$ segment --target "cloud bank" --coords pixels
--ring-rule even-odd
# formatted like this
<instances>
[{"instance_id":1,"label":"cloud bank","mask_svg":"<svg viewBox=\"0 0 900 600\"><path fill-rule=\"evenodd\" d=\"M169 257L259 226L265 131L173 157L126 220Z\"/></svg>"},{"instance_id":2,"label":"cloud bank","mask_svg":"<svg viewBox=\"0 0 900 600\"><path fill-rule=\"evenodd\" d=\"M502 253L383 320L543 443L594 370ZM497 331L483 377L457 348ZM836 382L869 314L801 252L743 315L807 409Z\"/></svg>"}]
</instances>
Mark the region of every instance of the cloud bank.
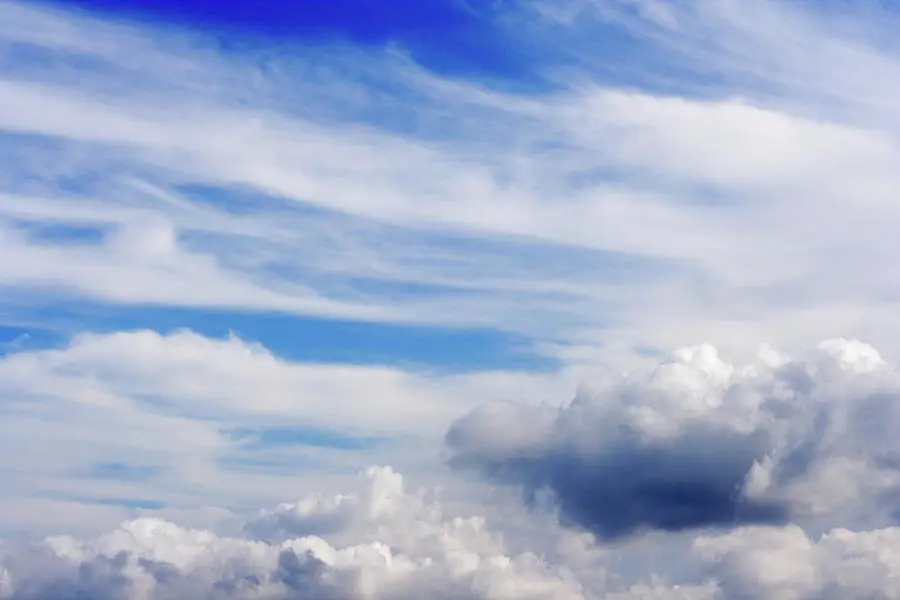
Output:
<instances>
[{"instance_id":1,"label":"cloud bank","mask_svg":"<svg viewBox=\"0 0 900 600\"><path fill-rule=\"evenodd\" d=\"M187 526L161 512L130 519L101 535L53 535L38 543L12 538L0 545L0 598L7 600L179 600L183 599L466 600L670 600L834 600L899 598L895 582L900 575L900 530L895 526L900 488L900 448L894 434L900 421L900 373L871 347L857 341L836 338L794 358L762 346L755 361L744 365L728 364L708 345L679 349L652 371L623 374L582 389L572 402L559 406L509 402L487 404L458 419L445 435L453 463L505 486L525 489L530 517L496 496L467 495L463 502L444 499L438 489L410 490L402 475L390 467L373 467L359 474L354 488L335 494L324 490L252 515L236 528ZM659 551L672 553L668 560L650 560Z\"/></svg>"},{"instance_id":2,"label":"cloud bank","mask_svg":"<svg viewBox=\"0 0 900 600\"><path fill-rule=\"evenodd\" d=\"M372 468L363 475L360 490L324 503L312 498L291 505L286 504L247 523L248 537L225 538L208 531L192 530L161 520L147 518L124 523L113 531L88 541L59 536L28 548L4 549L2 598L18 600L132 599L245 598L348 600L367 598L399 599L582 599L579 583L565 569L549 564L534 553L506 554L502 541L486 527L483 517L444 517L439 504L425 501L421 495L405 491L402 476L388 468ZM266 525L276 513L287 525L276 534ZM352 541L340 545L312 532L335 537L351 535ZM348 502L350 522L333 520ZM337 526L321 527L326 520Z\"/></svg>"},{"instance_id":3,"label":"cloud bank","mask_svg":"<svg viewBox=\"0 0 900 600\"><path fill-rule=\"evenodd\" d=\"M892 527L861 531L837 528L813 538L796 525L742 527L726 533L698 536L684 552L703 569L694 579L665 579L644 574L645 580L627 584L613 576L615 552L599 553L574 534L544 538L543 547L528 551L512 550L494 525L481 515L452 515L431 493L407 491L402 476L388 467L372 467L360 475L358 490L334 496L313 496L279 506L247 521L243 536L225 536L155 518L134 519L89 540L57 535L38 543L0 545L0 598L7 600L180 600L189 598L299 600L642 600L764 600L849 600L853 598L897 599L896 578L900 576L900 528Z\"/></svg>"}]
</instances>

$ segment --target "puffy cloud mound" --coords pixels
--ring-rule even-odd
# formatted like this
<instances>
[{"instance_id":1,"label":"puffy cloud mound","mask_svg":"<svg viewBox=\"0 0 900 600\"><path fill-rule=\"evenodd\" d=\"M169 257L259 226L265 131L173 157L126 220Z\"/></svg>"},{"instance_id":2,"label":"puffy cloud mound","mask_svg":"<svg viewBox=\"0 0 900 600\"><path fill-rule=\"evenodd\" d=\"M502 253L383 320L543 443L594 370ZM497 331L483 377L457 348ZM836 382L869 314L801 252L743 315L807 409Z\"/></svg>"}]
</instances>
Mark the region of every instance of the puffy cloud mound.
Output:
<instances>
[{"instance_id":1,"label":"puffy cloud mound","mask_svg":"<svg viewBox=\"0 0 900 600\"><path fill-rule=\"evenodd\" d=\"M313 496L263 512L248 522L244 537L227 537L154 518L131 520L96 538L51 537L36 545L0 545L0 599L11 600L616 600L810 600L900 599L900 527L856 532L839 528L813 539L797 525L740 527L724 534L697 536L683 554L702 567L669 582L641 568L643 582L625 583L610 570L614 565L643 559L619 547L587 549L591 536L569 534L560 539L541 537L533 551L511 551L495 527L489 527L485 518L448 516L441 504L423 493L407 493L401 476L387 467L365 471L358 491L330 497Z\"/></svg>"},{"instance_id":2,"label":"puffy cloud mound","mask_svg":"<svg viewBox=\"0 0 900 600\"><path fill-rule=\"evenodd\" d=\"M725 535L711 538L699 537L694 544L695 552L709 563L718 583L719 592L727 598L740 598L780 600L803 600L900 599L900 528L895 527L859 532L836 528L813 542L798 526L777 529L760 527L740 529Z\"/></svg>"},{"instance_id":3,"label":"puffy cloud mound","mask_svg":"<svg viewBox=\"0 0 900 600\"><path fill-rule=\"evenodd\" d=\"M115 530L90 541L58 536L35 546L4 548L0 565L0 598L15 600L93 600L281 599L312 600L413 599L582 600L581 586L566 569L553 566L531 553L507 555L501 537L487 530L483 518L445 517L438 503L405 491L401 476L388 468L367 470L361 491L328 499L310 498L266 512L247 523L247 537L228 538L149 517L127 522Z\"/></svg>"},{"instance_id":4,"label":"puffy cloud mound","mask_svg":"<svg viewBox=\"0 0 900 600\"><path fill-rule=\"evenodd\" d=\"M790 359L764 347L753 363L739 368L724 362L713 347L706 345L679 350L650 374L631 375L581 391L569 405L556 407L493 402L457 420L446 435L454 466L476 470L495 481L524 487L529 499L547 491L558 505L561 519L610 540L648 530L679 531L698 528L783 523L795 518L826 515L839 510L888 511L900 492L900 438L893 433L900 424L900 376L871 347L856 341L834 339L799 359Z\"/></svg>"},{"instance_id":5,"label":"puffy cloud mound","mask_svg":"<svg viewBox=\"0 0 900 600\"><path fill-rule=\"evenodd\" d=\"M799 527L791 525L786 527L759 526L740 528L723 535L709 537L701 536L694 541L691 556L706 567L707 577L705 581L672 585L653 583L639 583L624 590L607 593L599 596L608 600L892 600L900 598L900 528L895 527L857 532L836 528L814 540Z\"/></svg>"}]
</instances>

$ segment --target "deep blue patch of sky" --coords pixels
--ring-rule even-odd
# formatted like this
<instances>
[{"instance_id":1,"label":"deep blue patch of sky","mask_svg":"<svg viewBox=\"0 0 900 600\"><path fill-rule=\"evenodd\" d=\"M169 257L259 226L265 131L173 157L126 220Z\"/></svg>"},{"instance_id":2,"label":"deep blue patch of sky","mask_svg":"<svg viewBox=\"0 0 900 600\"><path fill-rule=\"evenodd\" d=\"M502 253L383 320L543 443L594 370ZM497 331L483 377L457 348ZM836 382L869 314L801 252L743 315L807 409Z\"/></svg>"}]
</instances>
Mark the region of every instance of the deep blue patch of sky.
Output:
<instances>
[{"instance_id":1,"label":"deep blue patch of sky","mask_svg":"<svg viewBox=\"0 0 900 600\"><path fill-rule=\"evenodd\" d=\"M436 72L518 78L528 77L533 57L525 45L514 44L499 21L516 2L501 0L421 0L411 1L359 0L56 0L55 4L73 6L122 18L185 26L217 33L224 48L240 51L255 40L298 42L335 41L374 47L396 44L406 49L417 62Z\"/></svg>"},{"instance_id":2,"label":"deep blue patch of sky","mask_svg":"<svg viewBox=\"0 0 900 600\"><path fill-rule=\"evenodd\" d=\"M105 332L146 329L167 333L182 329L190 329L206 336L222 338L232 332L243 339L261 343L276 355L290 360L332 363L400 365L435 372L453 373L481 369L501 369L542 370L557 367L555 359L532 354L528 350L528 340L521 336L496 331L471 329L462 330L431 327L345 321L279 314L207 309L164 308L140 306L115 306L99 303L65 301L39 295L22 305L0 307L0 356L11 352L63 345L69 336L82 331Z\"/></svg>"},{"instance_id":3,"label":"deep blue patch of sky","mask_svg":"<svg viewBox=\"0 0 900 600\"><path fill-rule=\"evenodd\" d=\"M0 322L0 358L6 355L25 350L58 346L65 339L60 332L47 329L41 324L33 322L20 323L16 317L7 314L0 317L9 322Z\"/></svg>"},{"instance_id":4,"label":"deep blue patch of sky","mask_svg":"<svg viewBox=\"0 0 900 600\"><path fill-rule=\"evenodd\" d=\"M71 244L77 244L94 245L102 241L107 232L104 228L93 226L73 226L68 224L64 225L56 223L31 220L25 221L13 221L16 228L27 237L37 242L52 243L67 242Z\"/></svg>"}]
</instances>

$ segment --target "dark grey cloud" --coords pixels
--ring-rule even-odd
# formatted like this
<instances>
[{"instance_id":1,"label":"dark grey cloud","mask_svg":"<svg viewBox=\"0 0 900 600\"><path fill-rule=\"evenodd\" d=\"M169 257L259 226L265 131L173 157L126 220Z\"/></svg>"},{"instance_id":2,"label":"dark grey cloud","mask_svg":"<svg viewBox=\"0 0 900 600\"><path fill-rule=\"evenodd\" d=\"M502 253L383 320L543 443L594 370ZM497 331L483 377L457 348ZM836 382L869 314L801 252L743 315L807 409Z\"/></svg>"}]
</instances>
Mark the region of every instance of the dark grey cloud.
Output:
<instances>
[{"instance_id":1,"label":"dark grey cloud","mask_svg":"<svg viewBox=\"0 0 900 600\"><path fill-rule=\"evenodd\" d=\"M477 409L452 424L445 438L454 468L474 471L494 482L521 487L528 502L547 496L556 502L562 523L583 528L604 539L616 539L648 530L671 531L787 523L794 515L833 510L838 504L860 501L851 495L867 495L869 500L896 497L900 482L890 460L900 447L890 428L900 425L900 394L895 372L882 364L873 350L857 342L838 340L797 361L767 358L740 370L723 362L709 346L682 350L649 375L630 376L591 391L583 391L569 404L560 408L497 402ZM848 485L857 485L859 492L847 492ZM839 478L833 475L839 467L845 473Z\"/></svg>"},{"instance_id":2,"label":"dark grey cloud","mask_svg":"<svg viewBox=\"0 0 900 600\"><path fill-rule=\"evenodd\" d=\"M761 434L737 435L702 427L687 428L673 439L648 444L628 435L588 452L562 439L552 446L536 452L499 456L474 453L466 444L471 420L486 418L477 412L453 424L445 439L455 454L451 461L453 467L475 469L495 481L522 486L527 500L532 502L541 491L550 491L560 510L561 520L568 525L580 526L605 539L616 539L647 529L675 531L712 526L727 527L755 523L784 523L789 519L790 509L783 501L746 499L741 492L743 483L754 462L764 456L767 445ZM514 427L513 419L496 426Z\"/></svg>"}]
</instances>

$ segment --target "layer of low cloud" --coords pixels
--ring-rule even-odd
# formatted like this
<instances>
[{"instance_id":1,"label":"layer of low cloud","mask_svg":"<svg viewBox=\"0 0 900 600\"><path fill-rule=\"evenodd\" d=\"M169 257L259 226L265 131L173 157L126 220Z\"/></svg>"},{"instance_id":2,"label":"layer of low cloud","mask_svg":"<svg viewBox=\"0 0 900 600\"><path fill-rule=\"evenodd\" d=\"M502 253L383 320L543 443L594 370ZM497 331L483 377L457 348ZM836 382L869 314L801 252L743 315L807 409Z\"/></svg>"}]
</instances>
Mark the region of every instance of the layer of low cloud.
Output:
<instances>
[{"instance_id":1,"label":"layer of low cloud","mask_svg":"<svg viewBox=\"0 0 900 600\"><path fill-rule=\"evenodd\" d=\"M750 600L849 600L853 598L898 598L895 581L900 574L900 530L893 528L854 531L838 528L813 538L797 526L740 528L720 535L703 535L696 539L686 553L704 568L692 578L663 579L646 572L644 581L623 585L610 569L617 553L572 554L573 534L550 536L532 551L512 549L494 523L475 513L453 514L431 492L407 490L403 477L388 467L372 467L360 475L357 489L337 496L318 495L283 504L248 521L243 534L228 536L155 518L134 519L96 537L55 536L34 544L10 543L0 546L0 598L15 600L180 600L189 598L299 600L578 600L599 599L722 600L740 598Z\"/></svg>"},{"instance_id":2,"label":"layer of low cloud","mask_svg":"<svg viewBox=\"0 0 900 600\"><path fill-rule=\"evenodd\" d=\"M456 422L446 436L454 465L475 470L494 481L522 487L534 502L546 491L556 503L563 523L580 526L604 538L618 538L649 530L675 531L754 524L782 524L792 519L811 519L833 514L889 514L900 492L900 471L896 468L900 447L893 432L900 420L900 372L886 364L874 349L857 341L835 340L824 343L816 351L792 360L764 348L755 362L739 368L723 361L711 345L681 349L650 375L634 375L584 390L568 405L539 407L508 402L487 404Z\"/></svg>"},{"instance_id":3,"label":"layer of low cloud","mask_svg":"<svg viewBox=\"0 0 900 600\"><path fill-rule=\"evenodd\" d=\"M502 539L487 528L482 517L448 517L442 514L441 505L405 490L402 476L388 468L372 468L363 475L361 490L320 505L314 498L276 508L274 513L294 516L280 541L273 541L271 531L260 536L260 525L273 515L267 512L247 524L251 536L226 538L207 531L189 529L158 519L132 520L93 540L58 537L27 547L4 548L1 597L22 600L126 598L135 600L197 598L391 599L583 599L580 583L564 568L550 564L533 553L507 554ZM330 519L346 498L352 499L351 521L324 531L320 522ZM351 538L344 543L326 540L340 535Z\"/></svg>"},{"instance_id":4,"label":"layer of low cloud","mask_svg":"<svg viewBox=\"0 0 900 600\"><path fill-rule=\"evenodd\" d=\"M73 493L127 496L141 490L170 501L171 509L149 511L100 536L88 532L114 515L98 518L38 496L24 522L46 519L54 533L87 531L33 545L11 540L2 546L2 585L8 597L18 600L59 598L145 600L209 597L234 598L433 599L748 599L893 598L896 501L900 487L897 465L898 373L872 346L839 338L792 357L763 346L750 364L729 364L710 345L680 349L655 369L611 377L583 388L574 401L561 405L537 404L535 398L564 397L560 381L498 373L433 378L378 368L294 364L240 339L209 339L187 330L166 336L142 331L82 336L61 349L13 352L0 363L7 398L5 473L21 496L49 485ZM453 401L454 389L489 397L531 393L530 400L486 404L454 422L446 436L456 464L499 486L497 493L524 488L531 505L526 514L481 491L468 490L451 503L434 490L410 492L396 470L377 467L361 475L359 487L334 494L347 481L326 472L297 479L227 472L215 460L233 449L212 417L263 423L291 418L341 428L390 431L388 416L410 414L379 400L385 415L362 412L378 397L430 403L426 413L446 404L446 417L433 413L433 426L468 407ZM137 467L147 460L170 469L158 480L114 482L75 477L77 468L112 454ZM278 486L305 490L300 499L277 505L237 525L235 514L199 507L217 496L246 507L277 494ZM24 496L5 501L7 522L28 512ZM312 399L324 389L335 411L321 412ZM416 479L427 478L428 457L418 457ZM412 434L420 416L392 430ZM437 455L438 439L415 447ZM28 417L56 412L66 423ZM340 386L355 379L369 394ZM238 401L255 393L253 407Z\"/></svg>"}]
</instances>

